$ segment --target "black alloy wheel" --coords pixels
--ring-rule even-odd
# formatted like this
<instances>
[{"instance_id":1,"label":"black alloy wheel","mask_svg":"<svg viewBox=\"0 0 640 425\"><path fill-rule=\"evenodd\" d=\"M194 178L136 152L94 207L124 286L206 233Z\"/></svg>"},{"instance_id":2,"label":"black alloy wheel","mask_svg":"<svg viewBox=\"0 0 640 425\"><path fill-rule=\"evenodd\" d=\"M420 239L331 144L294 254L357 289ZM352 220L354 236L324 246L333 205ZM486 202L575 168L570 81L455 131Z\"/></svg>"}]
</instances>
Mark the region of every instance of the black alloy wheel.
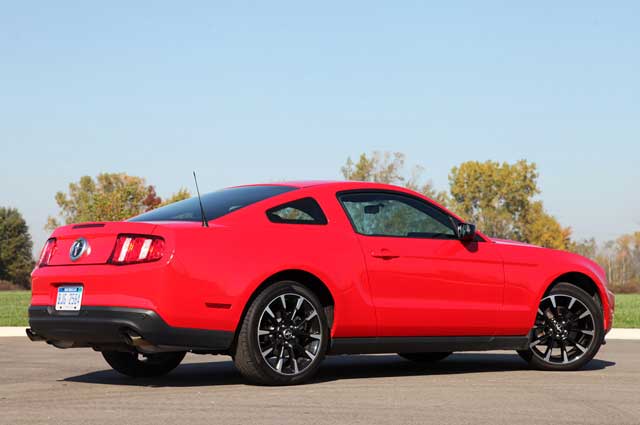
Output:
<instances>
[{"instance_id":1,"label":"black alloy wheel","mask_svg":"<svg viewBox=\"0 0 640 425\"><path fill-rule=\"evenodd\" d=\"M560 283L553 288L548 295L541 300L536 316L535 323L530 335L529 350L519 351L520 355L534 367L545 370L575 370L581 368L594 357L602 343L604 335L602 313L598 303L587 293L576 286L566 283Z\"/></svg>"},{"instance_id":2,"label":"black alloy wheel","mask_svg":"<svg viewBox=\"0 0 640 425\"><path fill-rule=\"evenodd\" d=\"M247 312L238 336L234 360L236 366L245 377L258 384L275 385L283 385L301 383L315 372L323 358L327 348L329 331L323 307L314 293L307 288L295 282L283 281L266 288L253 302Z\"/></svg>"}]
</instances>

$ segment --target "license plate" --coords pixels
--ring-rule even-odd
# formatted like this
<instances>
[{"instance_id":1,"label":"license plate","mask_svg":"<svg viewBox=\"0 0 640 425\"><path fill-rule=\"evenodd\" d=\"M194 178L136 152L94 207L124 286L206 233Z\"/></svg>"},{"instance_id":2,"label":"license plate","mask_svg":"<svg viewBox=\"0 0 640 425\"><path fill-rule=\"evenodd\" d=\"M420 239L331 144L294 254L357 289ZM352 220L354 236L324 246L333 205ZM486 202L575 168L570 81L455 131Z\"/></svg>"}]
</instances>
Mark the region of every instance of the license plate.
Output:
<instances>
[{"instance_id":1,"label":"license plate","mask_svg":"<svg viewBox=\"0 0 640 425\"><path fill-rule=\"evenodd\" d=\"M83 291L83 287L79 286L62 286L58 288L57 297L55 309L58 311L79 311L81 307L82 297Z\"/></svg>"}]
</instances>

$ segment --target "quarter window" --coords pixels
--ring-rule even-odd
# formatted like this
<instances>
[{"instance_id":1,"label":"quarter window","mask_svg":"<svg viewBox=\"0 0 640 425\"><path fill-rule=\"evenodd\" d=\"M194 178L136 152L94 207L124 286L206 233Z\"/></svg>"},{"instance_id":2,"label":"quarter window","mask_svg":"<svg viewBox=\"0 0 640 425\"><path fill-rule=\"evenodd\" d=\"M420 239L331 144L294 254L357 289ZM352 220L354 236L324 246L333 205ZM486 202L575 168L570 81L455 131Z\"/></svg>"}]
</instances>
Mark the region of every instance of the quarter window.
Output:
<instances>
[{"instance_id":1,"label":"quarter window","mask_svg":"<svg viewBox=\"0 0 640 425\"><path fill-rule=\"evenodd\" d=\"M360 193L342 193L339 198L354 227L355 231L361 234L371 236L410 237L422 238L457 239L450 216L425 202L412 197L386 192L362 192Z\"/></svg>"},{"instance_id":2,"label":"quarter window","mask_svg":"<svg viewBox=\"0 0 640 425\"><path fill-rule=\"evenodd\" d=\"M267 210L267 216L269 220L275 223L298 224L327 224L327 219L318 203L312 198L308 197L289 202Z\"/></svg>"}]
</instances>

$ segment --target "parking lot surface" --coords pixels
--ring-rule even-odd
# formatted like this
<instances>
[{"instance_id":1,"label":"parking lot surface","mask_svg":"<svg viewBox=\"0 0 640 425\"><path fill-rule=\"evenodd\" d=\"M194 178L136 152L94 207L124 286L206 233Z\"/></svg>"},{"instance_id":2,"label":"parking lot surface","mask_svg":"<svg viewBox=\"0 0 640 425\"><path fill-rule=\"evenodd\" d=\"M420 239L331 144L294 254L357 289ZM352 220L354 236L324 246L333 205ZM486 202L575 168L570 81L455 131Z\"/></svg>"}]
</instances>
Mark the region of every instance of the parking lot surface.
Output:
<instances>
[{"instance_id":1,"label":"parking lot surface","mask_svg":"<svg viewBox=\"0 0 640 425\"><path fill-rule=\"evenodd\" d=\"M294 387L261 387L248 385L235 369L229 357L188 355L181 366L164 378L136 380L121 376L109 369L100 354L88 349L59 350L42 343L31 343L25 338L1 338L0 343L0 423L5 424L248 424L427 424L502 424L513 423L558 424L640 424L640 341L610 341L584 371L557 373L529 370L524 362L512 352L462 353L430 366L415 365L394 355L328 357L312 383Z\"/></svg>"}]
</instances>

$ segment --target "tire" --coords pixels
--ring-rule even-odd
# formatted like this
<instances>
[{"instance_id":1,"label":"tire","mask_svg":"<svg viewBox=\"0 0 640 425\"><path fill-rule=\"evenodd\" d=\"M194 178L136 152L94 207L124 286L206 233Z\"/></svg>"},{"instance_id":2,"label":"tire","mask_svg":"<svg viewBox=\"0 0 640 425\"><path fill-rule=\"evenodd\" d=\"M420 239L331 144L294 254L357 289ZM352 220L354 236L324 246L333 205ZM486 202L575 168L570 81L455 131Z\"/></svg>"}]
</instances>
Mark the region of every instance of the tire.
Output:
<instances>
[{"instance_id":1,"label":"tire","mask_svg":"<svg viewBox=\"0 0 640 425\"><path fill-rule=\"evenodd\" d=\"M540 303L536 317L536 321L530 335L530 349L518 351L519 355L533 368L546 371L568 371L581 369L596 355L604 339L603 314L598 302L585 291L569 283L558 283ZM539 347L545 347L544 351Z\"/></svg>"},{"instance_id":2,"label":"tire","mask_svg":"<svg viewBox=\"0 0 640 425\"><path fill-rule=\"evenodd\" d=\"M115 370L120 373L127 376L136 378L141 377L156 377L164 375L176 368L181 363L187 352L171 352L141 355L137 353L130 352L104 351L102 354L107 363Z\"/></svg>"},{"instance_id":3,"label":"tire","mask_svg":"<svg viewBox=\"0 0 640 425\"><path fill-rule=\"evenodd\" d=\"M398 353L399 356L407 360L419 363L434 363L444 359L453 353L451 352L425 352L423 353Z\"/></svg>"},{"instance_id":4,"label":"tire","mask_svg":"<svg viewBox=\"0 0 640 425\"><path fill-rule=\"evenodd\" d=\"M322 305L314 293L299 283L292 281L282 281L265 288L250 304L240 328L233 357L235 365L242 375L253 383L261 385L293 385L303 383L315 374L327 351L329 334L326 316Z\"/></svg>"}]
</instances>

